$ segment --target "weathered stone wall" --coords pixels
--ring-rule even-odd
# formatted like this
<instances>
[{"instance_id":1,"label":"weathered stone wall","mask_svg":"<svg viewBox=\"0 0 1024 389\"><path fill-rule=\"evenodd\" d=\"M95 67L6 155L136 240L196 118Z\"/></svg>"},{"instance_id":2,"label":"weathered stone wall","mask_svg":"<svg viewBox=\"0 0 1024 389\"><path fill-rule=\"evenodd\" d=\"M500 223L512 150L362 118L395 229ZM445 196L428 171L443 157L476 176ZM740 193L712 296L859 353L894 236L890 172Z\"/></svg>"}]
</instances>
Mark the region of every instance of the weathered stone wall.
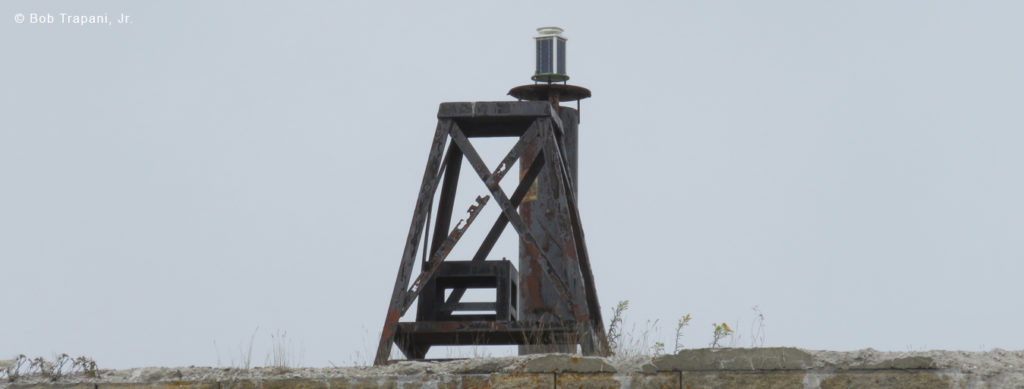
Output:
<instances>
[{"instance_id":1,"label":"weathered stone wall","mask_svg":"<svg viewBox=\"0 0 1024 389\"><path fill-rule=\"evenodd\" d=\"M628 360L582 357L560 354L524 357L493 358L436 362L400 362L384 367L314 368L260 368L247 370L230 368L143 368L102 372L98 378L72 376L53 381L38 376L21 378L11 383L0 384L0 388L19 389L120 389L137 388L256 389L429 388L820 388L1024 388L1024 352L996 350L984 353L948 352L885 353L869 350L850 352L807 351L790 348L760 348L756 349L718 349L686 350L678 354L653 358L641 357Z\"/></svg>"}]
</instances>

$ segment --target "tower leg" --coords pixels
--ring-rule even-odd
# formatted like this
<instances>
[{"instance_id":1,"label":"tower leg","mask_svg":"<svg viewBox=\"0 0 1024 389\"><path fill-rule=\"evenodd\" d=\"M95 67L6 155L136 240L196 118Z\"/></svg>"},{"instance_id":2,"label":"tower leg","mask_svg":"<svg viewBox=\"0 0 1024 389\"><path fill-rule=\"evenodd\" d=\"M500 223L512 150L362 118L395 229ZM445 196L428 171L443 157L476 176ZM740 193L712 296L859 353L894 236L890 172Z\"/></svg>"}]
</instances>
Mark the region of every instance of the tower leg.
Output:
<instances>
[{"instance_id":1,"label":"tower leg","mask_svg":"<svg viewBox=\"0 0 1024 389\"><path fill-rule=\"evenodd\" d=\"M436 129L412 219L395 285L384 324L374 364L379 365L385 364L389 357L393 343L398 321L401 315L402 305L406 297L406 290L412 275L412 271L415 264L415 257L422 231L427 221L427 208L432 201L437 186L439 173L442 161L442 154L447 136L451 126L450 121L439 121Z\"/></svg>"}]
</instances>

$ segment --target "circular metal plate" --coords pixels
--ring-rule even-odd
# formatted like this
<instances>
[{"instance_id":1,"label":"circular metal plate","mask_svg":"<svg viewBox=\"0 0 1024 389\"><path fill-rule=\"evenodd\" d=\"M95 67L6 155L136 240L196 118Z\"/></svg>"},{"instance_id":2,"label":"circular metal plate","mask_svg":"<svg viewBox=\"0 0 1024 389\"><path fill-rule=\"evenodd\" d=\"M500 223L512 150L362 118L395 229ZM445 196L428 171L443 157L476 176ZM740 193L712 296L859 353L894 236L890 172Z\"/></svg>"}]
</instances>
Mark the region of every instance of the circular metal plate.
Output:
<instances>
[{"instance_id":1,"label":"circular metal plate","mask_svg":"<svg viewBox=\"0 0 1024 389\"><path fill-rule=\"evenodd\" d=\"M580 100L591 97L591 91L585 88L579 86L563 84L545 84L532 84L519 86L511 89L507 94L521 100L540 101L547 101L551 95L556 95L558 100L563 102Z\"/></svg>"}]
</instances>

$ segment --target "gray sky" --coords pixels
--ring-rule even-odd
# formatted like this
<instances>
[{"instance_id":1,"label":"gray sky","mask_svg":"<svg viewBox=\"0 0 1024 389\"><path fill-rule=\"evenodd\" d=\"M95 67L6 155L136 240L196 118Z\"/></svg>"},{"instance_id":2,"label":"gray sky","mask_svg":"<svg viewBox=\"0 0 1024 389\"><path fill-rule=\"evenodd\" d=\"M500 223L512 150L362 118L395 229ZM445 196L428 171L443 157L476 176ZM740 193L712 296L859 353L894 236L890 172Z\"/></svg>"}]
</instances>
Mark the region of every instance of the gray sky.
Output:
<instances>
[{"instance_id":1,"label":"gray sky","mask_svg":"<svg viewBox=\"0 0 1024 389\"><path fill-rule=\"evenodd\" d=\"M695 318L682 340L688 348L710 343L712 322L739 323L737 346L749 346L756 305L766 314L766 345L845 350L871 347L882 350L1024 348L1024 200L1024 140L1023 3L1015 1L804 1L602 2L395 2L339 1L269 2L4 1L0 10L0 271L0 355L88 354L105 367L236 364L253 337L253 362L262 363L276 335L284 331L295 360L314 366L370 362L387 306L434 127L437 105L444 101L505 100L508 88L528 82L533 69L534 28L554 24L566 29L570 82L590 88L595 96L583 102L580 147L581 211L604 315L620 300L631 301L627 319L641 334L647 320L660 320L657 336L671 346L674 321L687 312ZM61 25L60 14L108 14L114 25ZM492 205L481 218L464 240L482 236L498 209ZM18 14L54 14L55 24L15 23ZM480 146L492 162L503 157L503 143ZM515 242L506 238L494 253L515 259ZM457 212L470 205L474 192L456 200ZM131 24L117 25L121 13L131 15ZM467 180L465 185L484 193L483 185Z\"/></svg>"}]
</instances>

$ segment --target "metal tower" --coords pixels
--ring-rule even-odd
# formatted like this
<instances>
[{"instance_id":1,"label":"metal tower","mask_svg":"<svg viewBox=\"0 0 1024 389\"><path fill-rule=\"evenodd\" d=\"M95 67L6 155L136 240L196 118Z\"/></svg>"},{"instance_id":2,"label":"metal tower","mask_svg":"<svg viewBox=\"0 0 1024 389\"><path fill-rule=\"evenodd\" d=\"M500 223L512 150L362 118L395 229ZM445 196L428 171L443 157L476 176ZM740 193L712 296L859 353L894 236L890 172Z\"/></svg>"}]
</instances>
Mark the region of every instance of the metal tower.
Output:
<instances>
[{"instance_id":1,"label":"metal tower","mask_svg":"<svg viewBox=\"0 0 1024 389\"><path fill-rule=\"evenodd\" d=\"M590 96L590 90L565 83L565 40L559 27L538 28L536 83L514 88L508 93L520 100L515 102L450 102L440 104L437 124L374 364L387 364L393 343L410 359L422 359L433 345L520 345L520 353L547 352L575 352L578 344L585 355L605 355L608 346L577 205L577 149L578 109L559 106L559 101L577 101ZM451 251L492 197L502 211L470 260L446 260ZM468 216L451 227L453 206L464 159L489 190L469 207ZM487 137L515 137L517 142L493 170L485 164L469 139ZM509 223L520 239L519 269L507 260L488 260L493 247ZM467 288L495 289L495 302L460 303ZM510 196L498 185L518 160L520 167L520 182ZM418 304L415 322L398 322L416 300ZM419 274L413 274L421 239L424 252ZM431 210L437 196L437 211ZM487 314L464 314L469 311Z\"/></svg>"}]
</instances>

